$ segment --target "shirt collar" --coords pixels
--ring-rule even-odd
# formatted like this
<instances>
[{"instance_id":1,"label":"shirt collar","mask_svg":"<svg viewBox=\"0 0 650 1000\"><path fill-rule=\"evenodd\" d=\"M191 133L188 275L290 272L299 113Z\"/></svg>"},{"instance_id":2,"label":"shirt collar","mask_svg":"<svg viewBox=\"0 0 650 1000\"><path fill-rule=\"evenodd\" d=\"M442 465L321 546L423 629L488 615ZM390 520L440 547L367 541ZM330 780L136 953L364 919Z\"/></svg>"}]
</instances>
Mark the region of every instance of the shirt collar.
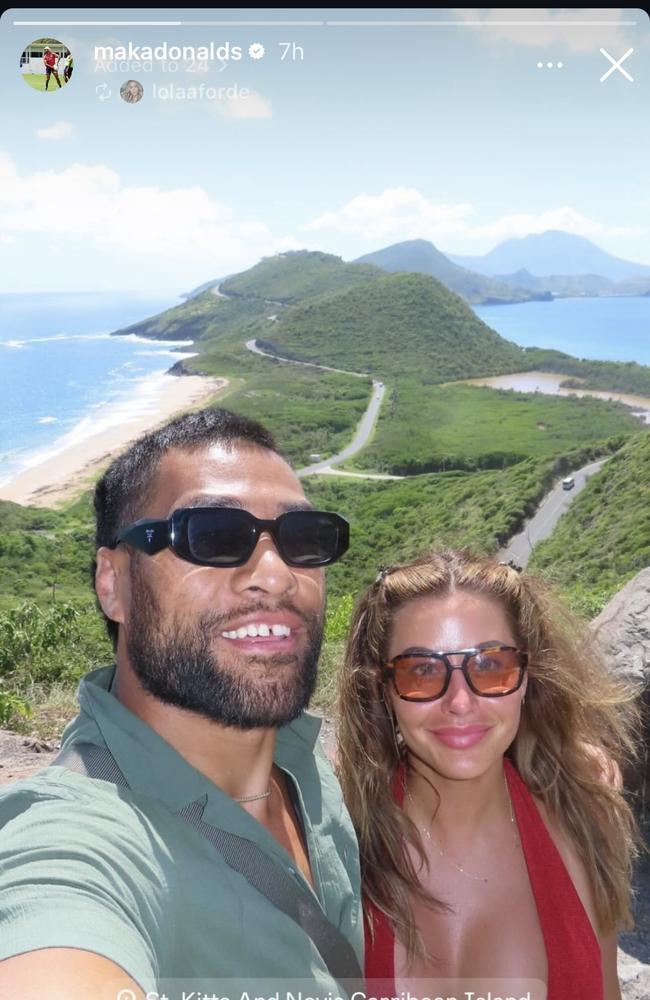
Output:
<instances>
[{"instance_id":1,"label":"shirt collar","mask_svg":"<svg viewBox=\"0 0 650 1000\"><path fill-rule=\"evenodd\" d=\"M104 744L111 752L132 790L162 801L174 813L197 799L216 796L238 809L233 801L189 762L146 723L122 704L111 691L115 674L115 667L102 667L88 674L81 682L78 693L80 713L65 730L62 746L67 747L80 741ZM299 781L313 755L322 720L304 711L297 719L278 730L274 758L277 764L291 772Z\"/></svg>"}]
</instances>

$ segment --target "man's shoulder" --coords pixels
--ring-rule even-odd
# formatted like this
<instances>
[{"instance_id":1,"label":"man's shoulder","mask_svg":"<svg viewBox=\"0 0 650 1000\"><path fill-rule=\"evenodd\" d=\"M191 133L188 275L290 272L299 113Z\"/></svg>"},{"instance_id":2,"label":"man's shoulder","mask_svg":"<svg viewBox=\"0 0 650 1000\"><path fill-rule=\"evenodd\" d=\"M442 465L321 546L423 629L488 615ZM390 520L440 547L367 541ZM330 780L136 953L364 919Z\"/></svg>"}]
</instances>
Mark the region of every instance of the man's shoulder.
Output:
<instances>
[{"instance_id":1,"label":"man's shoulder","mask_svg":"<svg viewBox=\"0 0 650 1000\"><path fill-rule=\"evenodd\" d=\"M4 789L0 798L0 897L4 893L6 899L41 899L55 906L83 909L82 901L87 899L89 908L109 906L114 911L126 908L135 915L141 912L162 912L178 888L178 873L173 861L178 851L173 835L156 813L156 804L132 798L124 789L53 766L33 777Z\"/></svg>"},{"instance_id":2,"label":"man's shoulder","mask_svg":"<svg viewBox=\"0 0 650 1000\"><path fill-rule=\"evenodd\" d=\"M151 857L152 838L159 839L160 811L156 804L105 781L98 781L57 766L51 766L31 777L0 789L0 856L11 850L25 851L31 846L36 849L40 846L66 851L83 849L88 854L99 853L105 856L112 852L123 856L127 848L132 856Z\"/></svg>"},{"instance_id":3,"label":"man's shoulder","mask_svg":"<svg viewBox=\"0 0 650 1000\"><path fill-rule=\"evenodd\" d=\"M75 948L101 955L124 968L137 982L147 982L155 973L158 956L171 946L170 900L175 896L178 882L171 853L160 838L156 844L157 831L146 810L122 796L123 790L53 766L32 777L5 787L0 794L0 924L4 925L0 945L0 960L43 948Z\"/></svg>"}]
</instances>

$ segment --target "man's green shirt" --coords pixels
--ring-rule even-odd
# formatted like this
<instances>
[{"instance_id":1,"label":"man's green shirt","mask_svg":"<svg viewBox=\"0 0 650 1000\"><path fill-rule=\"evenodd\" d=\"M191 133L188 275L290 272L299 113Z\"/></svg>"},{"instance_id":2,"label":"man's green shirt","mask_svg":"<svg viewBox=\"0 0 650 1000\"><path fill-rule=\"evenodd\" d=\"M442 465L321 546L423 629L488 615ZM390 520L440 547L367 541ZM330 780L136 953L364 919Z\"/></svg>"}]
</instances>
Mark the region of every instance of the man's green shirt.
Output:
<instances>
[{"instance_id":1,"label":"man's green shirt","mask_svg":"<svg viewBox=\"0 0 650 1000\"><path fill-rule=\"evenodd\" d=\"M298 925L274 906L225 863L213 846L174 812L199 799L206 801L203 820L256 843L296 879L303 880L289 856L271 834L110 693L115 668L102 668L85 677L79 690L80 713L64 733L64 748L79 742L107 746L125 776L128 788L89 778L56 765L33 777L5 788L0 795L0 959L46 947L70 947L95 952L118 964L147 991L163 981L250 979L286 981L290 977L311 981L312 994L340 993L314 945ZM358 854L353 830L334 774L318 742L319 720L306 713L278 731L274 761L294 782L302 814L315 890L328 918L348 939L362 958L362 932Z\"/></svg>"}]
</instances>

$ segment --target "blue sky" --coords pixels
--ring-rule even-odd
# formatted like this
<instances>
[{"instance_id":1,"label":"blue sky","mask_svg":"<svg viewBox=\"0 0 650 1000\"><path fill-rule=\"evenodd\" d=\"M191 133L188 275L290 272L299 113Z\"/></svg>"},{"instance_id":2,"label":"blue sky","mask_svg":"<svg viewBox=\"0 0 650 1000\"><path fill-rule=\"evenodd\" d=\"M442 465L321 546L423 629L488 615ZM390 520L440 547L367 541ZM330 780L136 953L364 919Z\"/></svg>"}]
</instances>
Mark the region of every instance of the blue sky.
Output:
<instances>
[{"instance_id":1,"label":"blue sky","mask_svg":"<svg viewBox=\"0 0 650 1000\"><path fill-rule=\"evenodd\" d=\"M377 9L163 9L164 19L188 21L343 21L348 23L272 26L211 25L143 26L52 25L51 21L149 20L151 10L14 9L2 15L0 40L4 124L0 136L0 291L60 291L163 288L176 292L252 265L263 255L301 246L336 253L348 259L403 239L422 237L451 253L484 253L505 238L556 228L584 235L613 254L650 264L650 196L647 189L650 137L644 125L650 100L650 35L648 17L641 9ZM194 66L100 69L95 64L95 45L127 45L240 45L243 58ZM24 84L17 64L23 47L43 34L61 39L75 54L73 81L60 92L41 94ZM145 98L130 106L119 98L119 85L131 77L141 81ZM164 99L160 88L200 87L207 91L202 100ZM301 47L304 59L280 58L282 41ZM621 65L632 81L617 68L601 83L611 65L601 47L616 60L634 50ZM258 41L266 47L263 59L250 59L247 46ZM369 20L453 23L371 26ZM214 97L217 87L235 89Z\"/></svg>"}]
</instances>

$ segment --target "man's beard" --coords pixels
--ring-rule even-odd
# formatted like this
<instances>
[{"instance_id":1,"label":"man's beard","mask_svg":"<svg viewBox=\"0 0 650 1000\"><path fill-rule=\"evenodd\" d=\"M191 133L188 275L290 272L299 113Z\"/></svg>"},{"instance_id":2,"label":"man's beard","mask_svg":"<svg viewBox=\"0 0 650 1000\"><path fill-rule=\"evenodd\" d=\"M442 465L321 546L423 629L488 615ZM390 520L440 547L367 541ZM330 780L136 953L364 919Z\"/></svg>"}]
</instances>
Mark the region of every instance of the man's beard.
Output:
<instances>
[{"instance_id":1,"label":"man's beard","mask_svg":"<svg viewBox=\"0 0 650 1000\"><path fill-rule=\"evenodd\" d=\"M126 641L127 652L134 671L145 690L163 702L192 711L225 725L244 729L278 727L295 719L308 704L315 686L323 629L323 616L301 612L289 602L278 602L272 610L286 610L298 615L304 623L307 644L303 652L258 656L243 654L233 650L231 664L224 665L218 661L213 650L214 638L228 628L227 621L259 612L261 620L268 609L261 601L240 608L226 617L207 611L191 626L174 617L165 623L156 597L136 568L131 579L132 604Z\"/></svg>"}]
</instances>

